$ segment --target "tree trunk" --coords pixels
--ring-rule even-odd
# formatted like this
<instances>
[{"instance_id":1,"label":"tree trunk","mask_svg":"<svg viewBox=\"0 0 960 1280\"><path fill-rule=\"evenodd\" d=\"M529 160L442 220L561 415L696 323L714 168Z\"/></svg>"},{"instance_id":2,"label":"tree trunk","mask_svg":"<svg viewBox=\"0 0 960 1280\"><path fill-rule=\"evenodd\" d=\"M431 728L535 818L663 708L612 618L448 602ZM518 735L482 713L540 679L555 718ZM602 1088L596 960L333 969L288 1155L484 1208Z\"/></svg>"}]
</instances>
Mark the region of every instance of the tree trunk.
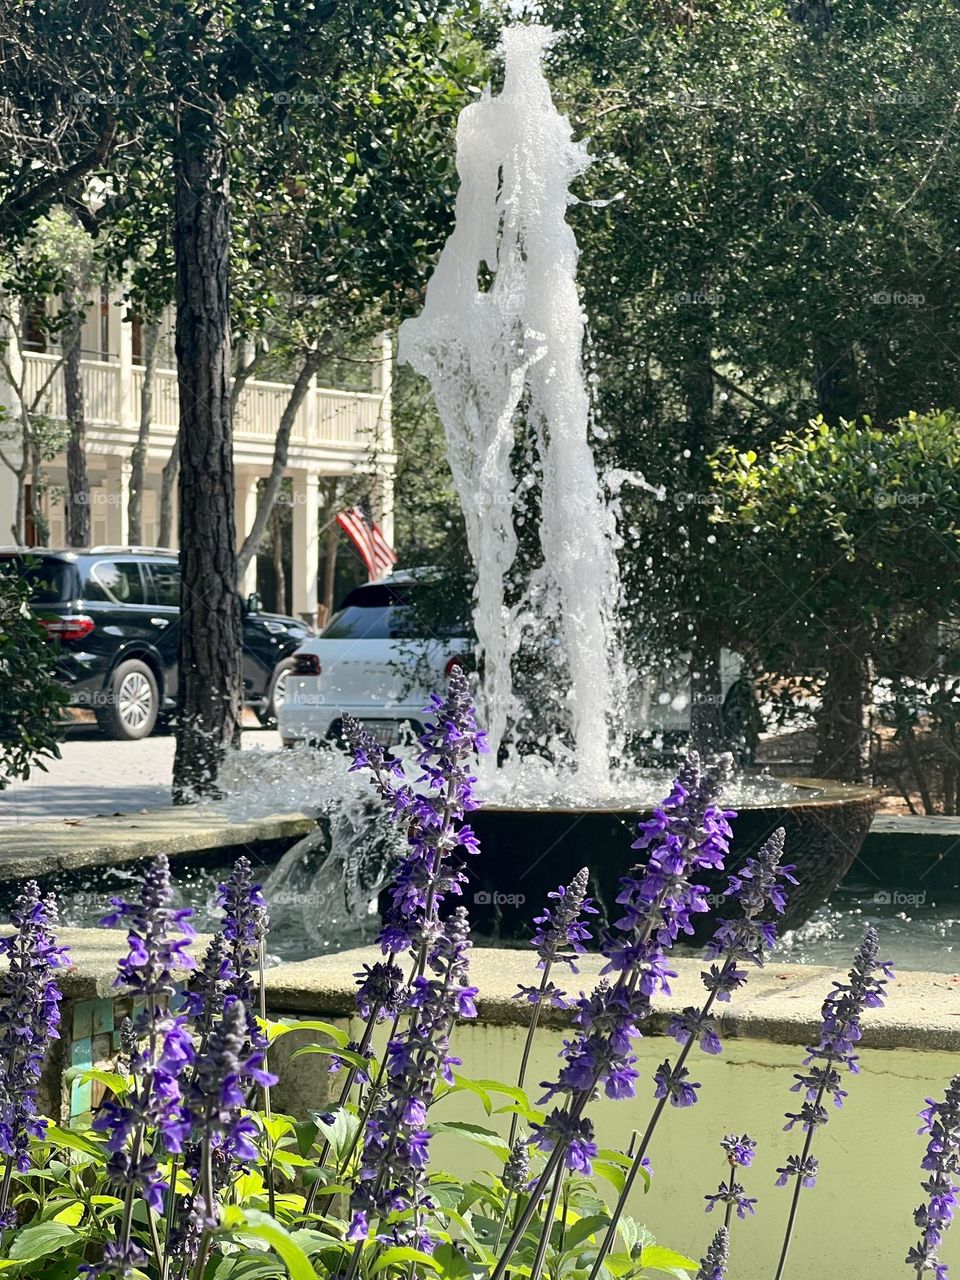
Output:
<instances>
[{"instance_id":1,"label":"tree trunk","mask_svg":"<svg viewBox=\"0 0 960 1280\"><path fill-rule=\"evenodd\" d=\"M43 547L48 545L48 526L43 510L43 496L46 486L42 466L41 450L35 438L30 439L30 513L34 534L34 546Z\"/></svg>"},{"instance_id":2,"label":"tree trunk","mask_svg":"<svg viewBox=\"0 0 960 1280\"><path fill-rule=\"evenodd\" d=\"M179 471L179 431L167 461L162 469L159 508L159 530L158 539L160 547L169 548L173 544L173 493Z\"/></svg>"},{"instance_id":3,"label":"tree trunk","mask_svg":"<svg viewBox=\"0 0 960 1280\"><path fill-rule=\"evenodd\" d=\"M70 289L64 292L64 307L74 315L64 332L64 354L63 369L66 415L70 429L66 453L67 487L66 499L67 541L68 547L89 547L91 539L89 489L85 450L85 414L81 362L81 328L83 316L82 303Z\"/></svg>"},{"instance_id":4,"label":"tree trunk","mask_svg":"<svg viewBox=\"0 0 960 1280\"><path fill-rule=\"evenodd\" d=\"M701 581L709 571L708 508L705 497L713 482L707 459L713 444L714 421L713 328L709 310L705 305L694 303L689 306L688 355L681 379L687 411L686 443L689 455L687 464L690 556L696 561L690 581ZM694 599L693 629L689 672L691 700L691 745L706 756L724 747L724 729L722 716L721 647L722 631L718 619L703 611ZM694 297L707 296L710 288L709 280L703 274L695 282Z\"/></svg>"},{"instance_id":5,"label":"tree trunk","mask_svg":"<svg viewBox=\"0 0 960 1280\"><path fill-rule=\"evenodd\" d=\"M320 352L312 351L307 354L282 413L276 436L274 452L270 472L259 492L255 519L237 558L237 581L241 581L262 540L281 488L288 457L290 439L297 413L308 391L310 382L321 361Z\"/></svg>"},{"instance_id":6,"label":"tree trunk","mask_svg":"<svg viewBox=\"0 0 960 1280\"><path fill-rule=\"evenodd\" d=\"M834 624L826 653L826 671L817 723L817 745L813 768L814 775L851 782L863 782L869 779L870 715L872 700L872 672L869 629L861 625L846 625L842 623Z\"/></svg>"},{"instance_id":7,"label":"tree trunk","mask_svg":"<svg viewBox=\"0 0 960 1280\"><path fill-rule=\"evenodd\" d=\"M240 602L237 595L230 378L229 267L229 196L228 161L222 101L212 95L181 106L174 140L176 303L176 347L180 409L179 545L182 583L179 634L179 677L173 795L175 804L218 793L217 780L226 749L239 746L242 679Z\"/></svg>"},{"instance_id":8,"label":"tree trunk","mask_svg":"<svg viewBox=\"0 0 960 1280\"><path fill-rule=\"evenodd\" d=\"M143 378L141 387L139 428L137 441L131 453L131 468L127 524L127 540L132 546L143 543L142 522L142 503L145 469L152 415L154 385L160 332L160 323L154 321L143 326ZM160 546L168 545L161 539Z\"/></svg>"},{"instance_id":9,"label":"tree trunk","mask_svg":"<svg viewBox=\"0 0 960 1280\"><path fill-rule=\"evenodd\" d=\"M274 517L271 521L271 536L273 565L275 574L276 592L276 609L278 613L287 614L287 601L286 580L283 559L283 521Z\"/></svg>"}]
</instances>

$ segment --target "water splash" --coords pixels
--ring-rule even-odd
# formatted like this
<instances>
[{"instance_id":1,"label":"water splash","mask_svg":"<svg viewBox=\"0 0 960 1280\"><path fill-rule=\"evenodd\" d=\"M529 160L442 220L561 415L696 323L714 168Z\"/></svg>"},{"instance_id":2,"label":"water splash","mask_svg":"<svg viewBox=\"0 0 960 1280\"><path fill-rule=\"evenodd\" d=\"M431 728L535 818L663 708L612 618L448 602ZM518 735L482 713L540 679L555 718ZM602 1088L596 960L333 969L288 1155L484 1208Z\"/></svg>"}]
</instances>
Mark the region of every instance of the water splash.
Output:
<instances>
[{"instance_id":1,"label":"water splash","mask_svg":"<svg viewBox=\"0 0 960 1280\"><path fill-rule=\"evenodd\" d=\"M428 286L422 314L400 326L399 356L429 379L446 435L448 457L465 518L468 541L478 578L474 619L484 669L482 716L489 729L494 763L500 746L529 711L515 688L513 662L522 644L533 648L541 672L557 668L557 648L562 656L563 708L573 730L578 791L589 796L609 789L612 726L622 721L625 681L615 630L620 591L615 516L606 501L589 442L591 411L581 360L585 323L575 279L579 249L566 217L570 185L591 163L586 147L573 139L570 122L556 111L540 60L553 35L546 27L514 26L504 30L505 81L499 96L486 95L464 109L458 122L456 222ZM508 604L504 588L517 554L516 509L530 483L539 484L541 565L531 576L520 599ZM516 477L511 460L521 417L534 436L536 461L526 476Z\"/></svg>"}]
</instances>

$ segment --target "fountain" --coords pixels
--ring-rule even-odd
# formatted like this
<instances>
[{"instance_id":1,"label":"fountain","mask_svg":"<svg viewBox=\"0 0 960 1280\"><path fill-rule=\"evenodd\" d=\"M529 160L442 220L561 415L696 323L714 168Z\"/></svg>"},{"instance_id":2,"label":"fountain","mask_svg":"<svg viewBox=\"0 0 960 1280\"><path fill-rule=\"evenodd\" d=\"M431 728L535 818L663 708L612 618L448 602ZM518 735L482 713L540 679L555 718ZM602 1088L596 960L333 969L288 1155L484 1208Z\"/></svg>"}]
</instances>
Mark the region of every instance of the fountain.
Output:
<instances>
[{"instance_id":1,"label":"fountain","mask_svg":"<svg viewBox=\"0 0 960 1280\"><path fill-rule=\"evenodd\" d=\"M590 442L591 408L582 363L585 323L576 283L578 247L566 217L571 182L591 163L588 152L554 104L540 61L553 36L546 28L532 25L504 29L504 89L465 107L458 122L456 223L429 282L422 313L400 326L399 357L429 379L440 416L477 577L474 619L483 673L478 700L493 748L481 770L480 791L489 800L473 821L484 847L475 905L488 924L509 933L523 928L548 888L590 863L597 892L608 901L626 861L633 827L651 802L651 782L665 795L667 780L641 779L622 762L623 731L630 713L629 689L616 632L620 595L615 511L606 494L624 483L620 472L607 484L597 474ZM792 896L790 924L798 924L829 894L852 863L870 822L873 791L801 779L795 786L770 779L741 786L729 800L741 812L733 858L754 848L778 825L786 825L791 860L803 862L802 889ZM540 562L517 577L518 524L532 488L538 489ZM507 749L518 724L538 716L567 728L545 732L542 755L521 757ZM514 681L514 662L522 646L557 686L520 693Z\"/></svg>"}]
</instances>

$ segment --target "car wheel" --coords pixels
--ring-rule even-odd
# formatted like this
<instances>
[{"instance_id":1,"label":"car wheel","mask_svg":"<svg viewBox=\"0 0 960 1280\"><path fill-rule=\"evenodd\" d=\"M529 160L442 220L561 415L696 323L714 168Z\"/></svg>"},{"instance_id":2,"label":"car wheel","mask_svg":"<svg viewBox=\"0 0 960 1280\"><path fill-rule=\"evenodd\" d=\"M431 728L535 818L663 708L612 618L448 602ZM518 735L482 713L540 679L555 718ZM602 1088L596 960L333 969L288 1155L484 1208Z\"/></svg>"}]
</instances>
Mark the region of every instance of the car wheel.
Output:
<instances>
[{"instance_id":1,"label":"car wheel","mask_svg":"<svg viewBox=\"0 0 960 1280\"><path fill-rule=\"evenodd\" d=\"M122 740L138 740L148 737L156 723L159 707L159 696L157 682L153 672L146 664L138 660L128 660L118 665L111 677L106 690L106 704L96 713L100 728L110 738Z\"/></svg>"},{"instance_id":2,"label":"car wheel","mask_svg":"<svg viewBox=\"0 0 960 1280\"><path fill-rule=\"evenodd\" d=\"M254 708L255 715L264 728L275 729L278 723L277 712L285 698L288 677L294 666L294 659L290 657L280 662L273 673L266 703L259 707Z\"/></svg>"}]
</instances>

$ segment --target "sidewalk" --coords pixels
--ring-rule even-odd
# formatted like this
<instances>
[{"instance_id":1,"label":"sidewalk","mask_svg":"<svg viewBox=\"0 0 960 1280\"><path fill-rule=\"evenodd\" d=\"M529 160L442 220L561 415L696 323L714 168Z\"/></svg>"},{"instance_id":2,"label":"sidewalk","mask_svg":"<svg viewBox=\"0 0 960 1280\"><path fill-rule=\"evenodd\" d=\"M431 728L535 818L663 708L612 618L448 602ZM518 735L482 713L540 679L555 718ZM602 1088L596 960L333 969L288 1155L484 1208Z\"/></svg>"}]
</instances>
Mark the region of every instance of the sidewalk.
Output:
<instances>
[{"instance_id":1,"label":"sidewalk","mask_svg":"<svg viewBox=\"0 0 960 1280\"><path fill-rule=\"evenodd\" d=\"M71 729L61 747L62 759L50 761L46 772L36 768L27 782L16 781L0 793L0 824L27 823L43 820L129 813L169 806L175 738L170 732L135 742L115 741L104 738L94 726ZM242 748L280 749L278 733L257 728L244 728Z\"/></svg>"}]
</instances>

